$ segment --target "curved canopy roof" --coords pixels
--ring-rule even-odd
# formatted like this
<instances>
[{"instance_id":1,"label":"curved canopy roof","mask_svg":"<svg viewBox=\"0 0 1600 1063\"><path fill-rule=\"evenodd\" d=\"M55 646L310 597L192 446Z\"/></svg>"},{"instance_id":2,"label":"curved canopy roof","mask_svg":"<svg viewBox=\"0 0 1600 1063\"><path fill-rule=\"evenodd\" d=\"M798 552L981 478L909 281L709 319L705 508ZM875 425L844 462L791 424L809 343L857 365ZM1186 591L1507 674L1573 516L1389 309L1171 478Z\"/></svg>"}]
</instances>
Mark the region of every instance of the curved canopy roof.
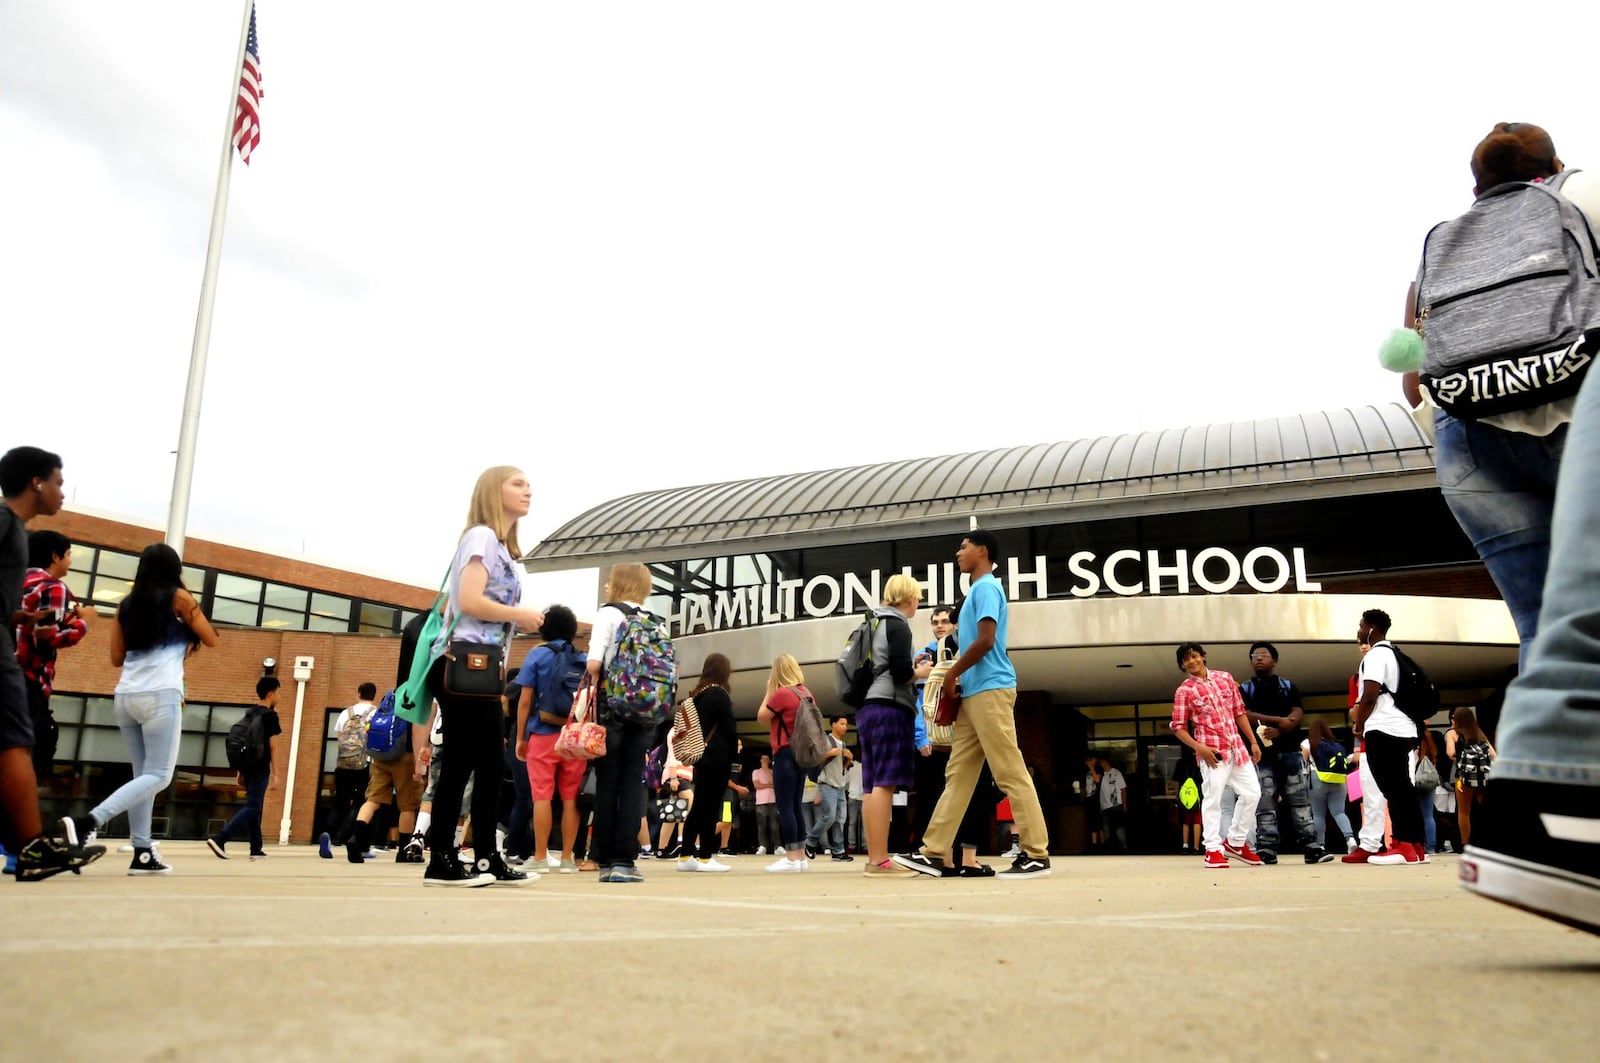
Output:
<instances>
[{"instance_id":1,"label":"curved canopy roof","mask_svg":"<svg viewBox=\"0 0 1600 1063\"><path fill-rule=\"evenodd\" d=\"M855 541L928 535L968 529L974 517L984 527L1001 528L1207 508L1429 487L1435 483L1432 449L1402 405L1393 403L1258 420L1134 433L645 492L607 502L568 522L527 554L526 566L533 571L588 567L620 561L653 561L792 549Z\"/></svg>"}]
</instances>

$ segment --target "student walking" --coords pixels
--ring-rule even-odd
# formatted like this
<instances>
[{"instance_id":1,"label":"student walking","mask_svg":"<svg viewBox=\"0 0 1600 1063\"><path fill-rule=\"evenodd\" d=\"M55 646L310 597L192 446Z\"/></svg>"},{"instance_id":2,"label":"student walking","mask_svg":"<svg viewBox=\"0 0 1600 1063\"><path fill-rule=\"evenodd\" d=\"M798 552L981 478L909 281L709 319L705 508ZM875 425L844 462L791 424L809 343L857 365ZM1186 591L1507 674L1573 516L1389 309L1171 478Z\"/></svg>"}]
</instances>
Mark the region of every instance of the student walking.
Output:
<instances>
[{"instance_id":1,"label":"student walking","mask_svg":"<svg viewBox=\"0 0 1600 1063\"><path fill-rule=\"evenodd\" d=\"M132 588L120 604L110 640L111 661L122 669L114 694L114 714L130 753L133 776L86 815L65 817L60 824L70 847L86 843L116 815L127 812L134 853L129 875L161 875L171 872L154 849L151 831L155 796L171 783L179 747L186 657L197 646L216 647L219 638L190 592L183 586L181 558L171 547L159 542L143 549Z\"/></svg>"},{"instance_id":2,"label":"student walking","mask_svg":"<svg viewBox=\"0 0 1600 1063\"><path fill-rule=\"evenodd\" d=\"M1202 781L1202 834L1205 851L1203 867L1226 870L1230 857L1248 866L1261 866L1263 862L1246 841L1261 794L1259 778L1254 767L1262 756L1237 683L1229 672L1207 668L1205 649L1196 642L1181 643L1174 652L1178 664L1188 675L1176 691L1170 728L1179 741L1196 753ZM1227 834L1223 834L1221 819L1222 796L1225 789L1233 789L1237 799ZM1248 752L1241 734L1248 736Z\"/></svg>"},{"instance_id":3,"label":"student walking","mask_svg":"<svg viewBox=\"0 0 1600 1063\"><path fill-rule=\"evenodd\" d=\"M226 860L225 844L240 830L246 831L249 843L249 857L253 861L265 858L261 828L266 790L275 782L272 739L282 733L281 724L276 708L281 683L276 677L266 676L258 680L255 687L258 705L246 711L246 720L259 716L249 724L250 733L259 734L261 747L258 753L252 753L238 768L237 780L246 792L246 803L228 821L221 830L207 839L207 846L216 857Z\"/></svg>"},{"instance_id":4,"label":"student walking","mask_svg":"<svg viewBox=\"0 0 1600 1063\"><path fill-rule=\"evenodd\" d=\"M1392 825L1392 840L1389 847L1376 855L1361 847L1352 856L1377 865L1416 864L1427 862L1425 830L1414 794L1411 765L1412 755L1419 744L1417 724L1396 705L1391 692L1400 687L1401 669L1387 634L1392 621L1384 610L1372 609L1363 612L1358 628L1358 641L1368 641L1370 648L1360 665L1361 697L1353 712L1354 734L1363 741L1362 762L1370 771L1371 781L1384 797ZM1367 835L1365 809L1363 835ZM1363 793L1369 780L1363 776Z\"/></svg>"}]
</instances>

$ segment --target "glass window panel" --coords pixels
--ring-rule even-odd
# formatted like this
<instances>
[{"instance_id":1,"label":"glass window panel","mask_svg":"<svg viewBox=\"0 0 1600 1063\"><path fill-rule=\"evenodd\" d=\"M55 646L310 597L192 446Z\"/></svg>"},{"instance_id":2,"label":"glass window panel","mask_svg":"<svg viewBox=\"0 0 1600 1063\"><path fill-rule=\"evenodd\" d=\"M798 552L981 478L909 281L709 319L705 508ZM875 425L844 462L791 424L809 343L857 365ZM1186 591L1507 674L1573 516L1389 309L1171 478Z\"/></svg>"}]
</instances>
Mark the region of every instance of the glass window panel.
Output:
<instances>
[{"instance_id":1,"label":"glass window panel","mask_svg":"<svg viewBox=\"0 0 1600 1063\"><path fill-rule=\"evenodd\" d=\"M349 632L349 621L347 617L334 618L312 614L307 624L307 630L325 632Z\"/></svg>"},{"instance_id":2,"label":"glass window panel","mask_svg":"<svg viewBox=\"0 0 1600 1063\"><path fill-rule=\"evenodd\" d=\"M1135 715L1135 707L1131 705L1111 705L1109 706L1089 706L1079 707L1079 711L1084 715L1094 720L1125 718L1132 719Z\"/></svg>"},{"instance_id":3,"label":"glass window panel","mask_svg":"<svg viewBox=\"0 0 1600 1063\"><path fill-rule=\"evenodd\" d=\"M116 721L113 706L113 699L109 697L85 697L84 723L95 724L116 727Z\"/></svg>"},{"instance_id":4,"label":"glass window panel","mask_svg":"<svg viewBox=\"0 0 1600 1063\"><path fill-rule=\"evenodd\" d=\"M67 586L74 596L82 600L93 600L90 592L91 580L89 575L85 572L70 569L64 580Z\"/></svg>"},{"instance_id":5,"label":"glass window panel","mask_svg":"<svg viewBox=\"0 0 1600 1063\"><path fill-rule=\"evenodd\" d=\"M303 630L306 618L303 609L289 610L267 606L262 608L261 619L261 626L267 628Z\"/></svg>"},{"instance_id":6,"label":"glass window panel","mask_svg":"<svg viewBox=\"0 0 1600 1063\"><path fill-rule=\"evenodd\" d=\"M368 603L361 603L359 611L360 629L364 631L393 632L396 616L396 610L392 608Z\"/></svg>"},{"instance_id":7,"label":"glass window panel","mask_svg":"<svg viewBox=\"0 0 1600 1063\"><path fill-rule=\"evenodd\" d=\"M80 759L77 755L77 749L81 728L75 725L65 724L60 723L56 759L60 761L75 761ZM52 699L52 709L54 706L54 699Z\"/></svg>"},{"instance_id":8,"label":"glass window panel","mask_svg":"<svg viewBox=\"0 0 1600 1063\"><path fill-rule=\"evenodd\" d=\"M132 589L132 577L98 575L95 578L90 595L91 601L112 604L120 602Z\"/></svg>"},{"instance_id":9,"label":"glass window panel","mask_svg":"<svg viewBox=\"0 0 1600 1063\"><path fill-rule=\"evenodd\" d=\"M95 548L87 546L74 546L70 554L69 571L90 572L98 552Z\"/></svg>"},{"instance_id":10,"label":"glass window panel","mask_svg":"<svg viewBox=\"0 0 1600 1063\"><path fill-rule=\"evenodd\" d=\"M184 566L182 570L182 577L185 587L198 598L202 592L205 580L205 569L193 566Z\"/></svg>"},{"instance_id":11,"label":"glass window panel","mask_svg":"<svg viewBox=\"0 0 1600 1063\"><path fill-rule=\"evenodd\" d=\"M58 723L76 723L82 721L84 710L84 699L80 697L71 695L53 694L50 703L50 710Z\"/></svg>"},{"instance_id":12,"label":"glass window panel","mask_svg":"<svg viewBox=\"0 0 1600 1063\"><path fill-rule=\"evenodd\" d=\"M206 735L186 732L181 735L177 761L178 765L195 766L201 764L207 740Z\"/></svg>"},{"instance_id":13,"label":"glass window panel","mask_svg":"<svg viewBox=\"0 0 1600 1063\"><path fill-rule=\"evenodd\" d=\"M182 708L182 730L186 732L204 732L207 728L210 714L211 706L207 704L185 703Z\"/></svg>"},{"instance_id":14,"label":"glass window panel","mask_svg":"<svg viewBox=\"0 0 1600 1063\"><path fill-rule=\"evenodd\" d=\"M120 731L114 728L94 727L86 727L83 732L78 759L82 761L128 762L129 753Z\"/></svg>"},{"instance_id":15,"label":"glass window panel","mask_svg":"<svg viewBox=\"0 0 1600 1063\"><path fill-rule=\"evenodd\" d=\"M324 742L324 754L322 770L326 773L335 771L337 767L338 753L337 741Z\"/></svg>"},{"instance_id":16,"label":"glass window panel","mask_svg":"<svg viewBox=\"0 0 1600 1063\"><path fill-rule=\"evenodd\" d=\"M228 731L244 714L249 707L243 706L216 705L211 707L210 730L212 734L225 735Z\"/></svg>"},{"instance_id":17,"label":"glass window panel","mask_svg":"<svg viewBox=\"0 0 1600 1063\"><path fill-rule=\"evenodd\" d=\"M224 573L217 573L215 593L220 596L249 601L260 601L263 588L262 581Z\"/></svg>"},{"instance_id":18,"label":"glass window panel","mask_svg":"<svg viewBox=\"0 0 1600 1063\"><path fill-rule=\"evenodd\" d=\"M133 555L105 549L100 549L96 564L96 572L100 575L117 577L130 581L135 577L139 558Z\"/></svg>"},{"instance_id":19,"label":"glass window panel","mask_svg":"<svg viewBox=\"0 0 1600 1063\"><path fill-rule=\"evenodd\" d=\"M253 602L243 602L219 597L214 599L210 618L213 622L255 626L258 622L259 606Z\"/></svg>"},{"instance_id":20,"label":"glass window panel","mask_svg":"<svg viewBox=\"0 0 1600 1063\"><path fill-rule=\"evenodd\" d=\"M314 614L342 619L347 625L351 614L352 600L343 597L318 593L313 593L311 597L311 610Z\"/></svg>"},{"instance_id":21,"label":"glass window panel","mask_svg":"<svg viewBox=\"0 0 1600 1063\"><path fill-rule=\"evenodd\" d=\"M1132 738L1136 732L1136 723L1132 721L1112 721L1096 720L1092 726L1092 732L1098 744L1101 740L1121 738Z\"/></svg>"},{"instance_id":22,"label":"glass window panel","mask_svg":"<svg viewBox=\"0 0 1600 1063\"><path fill-rule=\"evenodd\" d=\"M296 588L274 583L268 583L265 588L265 604L283 609L290 609L300 611L305 611L308 592L301 588Z\"/></svg>"},{"instance_id":23,"label":"glass window panel","mask_svg":"<svg viewBox=\"0 0 1600 1063\"><path fill-rule=\"evenodd\" d=\"M402 610L400 623L402 629L414 619L420 613L410 610Z\"/></svg>"},{"instance_id":24,"label":"glass window panel","mask_svg":"<svg viewBox=\"0 0 1600 1063\"><path fill-rule=\"evenodd\" d=\"M204 763L205 768L215 768L228 769L229 765L226 753L224 736L214 734L206 739Z\"/></svg>"}]
</instances>

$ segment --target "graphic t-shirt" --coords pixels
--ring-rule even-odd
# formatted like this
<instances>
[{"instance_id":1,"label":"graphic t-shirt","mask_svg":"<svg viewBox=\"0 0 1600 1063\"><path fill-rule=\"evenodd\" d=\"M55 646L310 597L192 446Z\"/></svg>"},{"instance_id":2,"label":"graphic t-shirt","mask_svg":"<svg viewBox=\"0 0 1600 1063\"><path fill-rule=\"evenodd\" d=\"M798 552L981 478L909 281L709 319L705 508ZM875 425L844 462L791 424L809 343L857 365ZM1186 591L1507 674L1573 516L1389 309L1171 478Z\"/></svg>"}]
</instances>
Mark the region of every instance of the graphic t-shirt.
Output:
<instances>
[{"instance_id":1,"label":"graphic t-shirt","mask_svg":"<svg viewBox=\"0 0 1600 1063\"><path fill-rule=\"evenodd\" d=\"M435 658L444 652L447 640L499 645L506 642L510 625L503 621L487 621L459 612L461 574L473 559L478 559L489 573L483 594L491 601L507 606L520 605L522 589L517 563L488 526L480 525L467 530L460 541L448 581L449 599L443 615L443 625L432 649Z\"/></svg>"}]
</instances>

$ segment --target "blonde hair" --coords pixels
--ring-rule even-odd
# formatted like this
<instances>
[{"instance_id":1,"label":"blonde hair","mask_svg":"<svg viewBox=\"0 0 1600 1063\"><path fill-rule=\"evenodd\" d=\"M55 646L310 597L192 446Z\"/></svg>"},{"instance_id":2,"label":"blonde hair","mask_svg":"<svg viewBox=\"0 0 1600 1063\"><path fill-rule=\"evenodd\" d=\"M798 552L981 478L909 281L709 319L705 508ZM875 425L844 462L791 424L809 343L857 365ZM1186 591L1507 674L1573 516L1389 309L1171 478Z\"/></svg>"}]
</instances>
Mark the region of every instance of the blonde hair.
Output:
<instances>
[{"instance_id":1,"label":"blonde hair","mask_svg":"<svg viewBox=\"0 0 1600 1063\"><path fill-rule=\"evenodd\" d=\"M522 469L511 466L495 466L481 473L473 490L464 534L475 526L488 526L493 530L497 539L506 546L513 558L521 557L516 535L516 522L507 519L502 494L503 485L511 478L522 474Z\"/></svg>"},{"instance_id":2,"label":"blonde hair","mask_svg":"<svg viewBox=\"0 0 1600 1063\"><path fill-rule=\"evenodd\" d=\"M804 673L796 658L786 653L777 656L774 660L767 687L772 690L804 684Z\"/></svg>"},{"instance_id":3,"label":"blonde hair","mask_svg":"<svg viewBox=\"0 0 1600 1063\"><path fill-rule=\"evenodd\" d=\"M882 597L883 604L898 607L907 603L919 602L922 595L922 585L912 576L903 573L899 573L891 576L884 586Z\"/></svg>"},{"instance_id":4,"label":"blonde hair","mask_svg":"<svg viewBox=\"0 0 1600 1063\"><path fill-rule=\"evenodd\" d=\"M647 567L640 563L623 563L612 566L607 577L610 600L620 602L643 602L651 593L653 585L652 575Z\"/></svg>"}]
</instances>

